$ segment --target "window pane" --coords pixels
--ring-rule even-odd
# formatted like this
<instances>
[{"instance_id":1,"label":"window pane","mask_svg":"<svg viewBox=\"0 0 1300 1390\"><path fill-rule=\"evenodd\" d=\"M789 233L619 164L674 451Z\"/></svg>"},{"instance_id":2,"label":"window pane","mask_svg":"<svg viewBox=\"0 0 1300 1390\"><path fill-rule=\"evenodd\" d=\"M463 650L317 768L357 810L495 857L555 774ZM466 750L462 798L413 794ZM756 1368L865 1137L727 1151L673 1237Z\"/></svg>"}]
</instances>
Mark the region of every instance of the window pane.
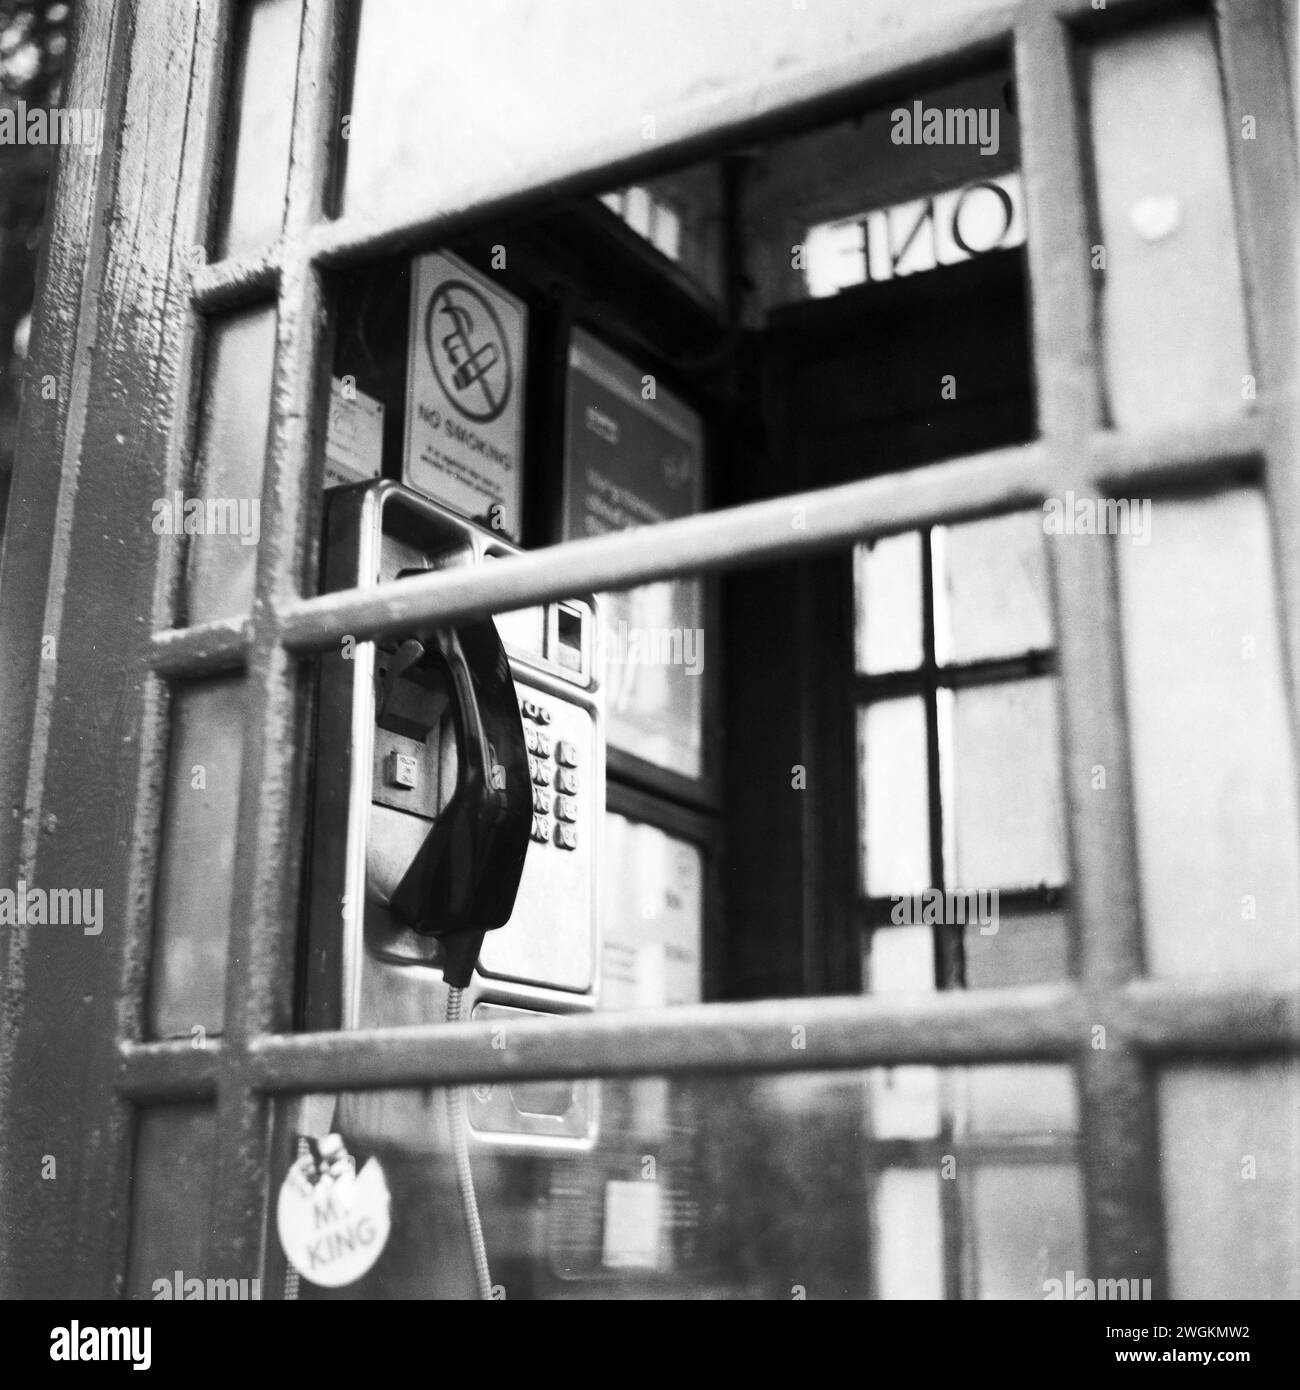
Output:
<instances>
[{"instance_id":1,"label":"window pane","mask_svg":"<svg viewBox=\"0 0 1300 1390\"><path fill-rule=\"evenodd\" d=\"M869 674L915 669L923 662L921 561L920 534L913 532L854 547L856 627L855 640L856 670Z\"/></svg>"},{"instance_id":2,"label":"window pane","mask_svg":"<svg viewBox=\"0 0 1300 1390\"><path fill-rule=\"evenodd\" d=\"M1059 885L1065 881L1064 827L1055 678L1038 678L940 693L940 746L945 762L945 810L945 862L950 883L965 890Z\"/></svg>"},{"instance_id":3,"label":"window pane","mask_svg":"<svg viewBox=\"0 0 1300 1390\"><path fill-rule=\"evenodd\" d=\"M573 539L686 517L702 509L705 471L703 417L661 383L646 396L644 367L613 351L584 331L574 330L569 346L565 402L563 537ZM692 778L704 771L704 692L708 655L705 649L704 584L700 579L676 579L600 595L601 633L598 655L610 745Z\"/></svg>"},{"instance_id":4,"label":"window pane","mask_svg":"<svg viewBox=\"0 0 1300 1390\"><path fill-rule=\"evenodd\" d=\"M944 1295L943 1262L943 1237L939 1175L929 1170L887 1169L878 1176L874 1189L874 1210L877 1253L877 1290L882 1299L942 1299Z\"/></svg>"},{"instance_id":5,"label":"window pane","mask_svg":"<svg viewBox=\"0 0 1300 1390\"><path fill-rule=\"evenodd\" d=\"M893 994L926 993L935 990L933 930L927 926L902 926L876 929L871 935L868 965L869 992L873 994Z\"/></svg>"},{"instance_id":6,"label":"window pane","mask_svg":"<svg viewBox=\"0 0 1300 1390\"><path fill-rule=\"evenodd\" d=\"M1074 1083L1070 1067L1061 1065L1014 1064L981 1066L953 1072L957 1134L967 1136L1005 1134L1044 1136L1070 1134L1078 1128Z\"/></svg>"},{"instance_id":7,"label":"window pane","mask_svg":"<svg viewBox=\"0 0 1300 1390\"><path fill-rule=\"evenodd\" d=\"M478 1123L492 1087L466 1088L467 1135L491 1275L509 1300L649 1297L790 1298L796 1281L813 1297L865 1297L870 1283L870 1191L862 1129L864 1073L594 1080L601 1120L592 1146L580 1153L540 1140L512 1145L505 1134L485 1135ZM446 1090L409 1089L345 1095L319 1113L312 1133L339 1132L359 1168L376 1158L391 1196L391 1232L374 1268L337 1294L342 1297L445 1298L474 1295L470 1251L450 1153ZM419 1111L425 1121L418 1134L386 1133L375 1120ZM301 1298L331 1298L304 1273ZM285 1131L296 1129L293 1102L279 1102ZM294 1160L295 1135L284 1133L283 1170Z\"/></svg>"},{"instance_id":8,"label":"window pane","mask_svg":"<svg viewBox=\"0 0 1300 1390\"><path fill-rule=\"evenodd\" d=\"M868 1092L868 1132L876 1139L924 1139L936 1137L940 1131L940 1069L923 1066L902 1066L876 1069L871 1075Z\"/></svg>"},{"instance_id":9,"label":"window pane","mask_svg":"<svg viewBox=\"0 0 1300 1390\"><path fill-rule=\"evenodd\" d=\"M915 892L930 883L925 705L919 697L877 702L858 712L858 728L860 845L866 891L873 896Z\"/></svg>"},{"instance_id":10,"label":"window pane","mask_svg":"<svg viewBox=\"0 0 1300 1390\"><path fill-rule=\"evenodd\" d=\"M1044 1299L1049 1279L1065 1281L1068 1270L1083 1278L1086 1262L1080 1181L1076 1168L1069 1165L1017 1165L978 1166L969 1183L971 1198L970 1234L973 1239L978 1298L983 1299Z\"/></svg>"},{"instance_id":11,"label":"window pane","mask_svg":"<svg viewBox=\"0 0 1300 1390\"><path fill-rule=\"evenodd\" d=\"M1109 409L1115 426L1147 430L1232 413L1243 407L1242 377L1250 368L1220 77L1213 36L1206 20L1187 20L1106 40L1091 47L1091 133L1094 149L1101 245L1105 254L1101 315Z\"/></svg>"},{"instance_id":12,"label":"window pane","mask_svg":"<svg viewBox=\"0 0 1300 1390\"><path fill-rule=\"evenodd\" d=\"M927 1138L940 1133L940 1070L924 1065L876 1069L870 1074L869 1099L872 1134L878 1138ZM876 995L932 993L935 988L934 943L932 928L924 926L883 927L872 932L864 976L868 993Z\"/></svg>"},{"instance_id":13,"label":"window pane","mask_svg":"<svg viewBox=\"0 0 1300 1390\"><path fill-rule=\"evenodd\" d=\"M155 1297L154 1281L164 1279L173 1297L175 1272L180 1269L186 1277L204 1278L208 1269L210 1206L215 1168L213 1158L216 1148L216 1105L176 1105L155 1107L140 1111L136 1136L131 1204L131 1231L127 1296L138 1299Z\"/></svg>"},{"instance_id":14,"label":"window pane","mask_svg":"<svg viewBox=\"0 0 1300 1390\"><path fill-rule=\"evenodd\" d=\"M605 696L606 732L609 745L688 777L700 777L704 770L704 691L709 657L704 620L704 586L700 580L676 580L598 595L601 626L596 655Z\"/></svg>"},{"instance_id":15,"label":"window pane","mask_svg":"<svg viewBox=\"0 0 1300 1390\"><path fill-rule=\"evenodd\" d=\"M968 988L1003 988L1061 981L1069 975L1069 949L1065 915L1059 911L1012 915L1000 910L992 932L979 924L966 926L964 935L965 979Z\"/></svg>"},{"instance_id":16,"label":"window pane","mask_svg":"<svg viewBox=\"0 0 1300 1390\"><path fill-rule=\"evenodd\" d=\"M222 184L217 254L222 257L257 249L274 241L281 232L289 163L293 113L292 95L295 85L301 0L258 0L238 6L234 81L232 85Z\"/></svg>"},{"instance_id":17,"label":"window pane","mask_svg":"<svg viewBox=\"0 0 1300 1390\"><path fill-rule=\"evenodd\" d=\"M1048 649L1054 644L1049 601L1042 513L1020 512L949 527L936 527L931 535L935 580L935 631L936 659L945 665Z\"/></svg>"},{"instance_id":18,"label":"window pane","mask_svg":"<svg viewBox=\"0 0 1300 1390\"><path fill-rule=\"evenodd\" d=\"M653 827L610 812L606 817L601 1005L606 1008L635 1008L700 1002L701 996L701 948L704 857L696 846Z\"/></svg>"},{"instance_id":19,"label":"window pane","mask_svg":"<svg viewBox=\"0 0 1300 1390\"><path fill-rule=\"evenodd\" d=\"M1171 1292L1173 1298L1300 1299L1300 1107L1300 1063L1293 1059L1246 1066L1190 1066L1167 1070L1160 1078L1161 1174L1166 1204Z\"/></svg>"},{"instance_id":20,"label":"window pane","mask_svg":"<svg viewBox=\"0 0 1300 1390\"><path fill-rule=\"evenodd\" d=\"M243 677L233 677L177 688L173 698L171 751L165 797L155 911L148 1026L151 1037L199 1037L222 1029L245 713Z\"/></svg>"},{"instance_id":21,"label":"window pane","mask_svg":"<svg viewBox=\"0 0 1300 1390\"><path fill-rule=\"evenodd\" d=\"M380 207L395 220L404 206L436 196L444 207L465 206L493 186L521 187L609 162L696 128L703 118L699 105L740 101L753 116L776 100L775 80L798 70L841 61L847 53L874 49L982 10L984 0L931 0L923 9L894 0L879 11L856 0L826 0L805 9L779 6L755 24L752 0L665 0L650 6L611 6L607 0L570 0L562 5L537 6L533 0L465 0L432 6L426 0L364 0L360 7L354 80L347 112L345 211L365 216ZM969 147L940 147L927 156L992 165ZM888 146L902 167L916 151ZM483 100L484 73L491 73L492 101ZM1007 121L1001 147L1015 149Z\"/></svg>"},{"instance_id":22,"label":"window pane","mask_svg":"<svg viewBox=\"0 0 1300 1390\"><path fill-rule=\"evenodd\" d=\"M506 1133L485 1134L477 1121L491 1087L466 1088L467 1135L491 1275L509 1298L790 1298L797 1284L808 1298L865 1298L873 1279L882 1296L942 1296L944 1248L963 1243L970 1263L948 1273L982 1295L1043 1297L1045 1278L1083 1269L1078 1183L1070 1144L1061 1143L1059 1159L1043 1138L1020 1146L1024 1159L1011 1164L1006 1141L954 1140L955 1176L945 1176L949 1139L914 1151L869 1139L864 1127L870 1070L779 1075L624 1078L583 1081L599 1093L600 1127L585 1152L563 1151L550 1141L511 1144ZM392 1234L373 1269L339 1296L412 1298L470 1296L473 1289L468 1243L450 1150L446 1090L421 1088L342 1096L307 1121L293 1102L281 1102L285 1169L296 1151L295 1129L339 1133L359 1167L376 1158L392 1196ZM386 1132L375 1120L419 1109L426 1121L418 1133ZM303 1279L301 1297L322 1299L331 1293ZM965 1229L943 1229L965 1211ZM560 1091L573 1083L556 1081L539 1089Z\"/></svg>"},{"instance_id":23,"label":"window pane","mask_svg":"<svg viewBox=\"0 0 1300 1390\"><path fill-rule=\"evenodd\" d=\"M155 504L154 529L187 546L186 620L189 624L240 616L251 609L255 583L276 332L276 312L267 306L213 321L210 330L204 380L198 452L189 495L162 499L162 510Z\"/></svg>"},{"instance_id":24,"label":"window pane","mask_svg":"<svg viewBox=\"0 0 1300 1390\"><path fill-rule=\"evenodd\" d=\"M1209 497L1155 499L1149 545L1117 541L1145 936L1149 967L1156 975L1188 975L1291 971L1300 968L1300 867L1295 755L1290 730L1264 502L1258 491L1244 490Z\"/></svg>"}]
</instances>

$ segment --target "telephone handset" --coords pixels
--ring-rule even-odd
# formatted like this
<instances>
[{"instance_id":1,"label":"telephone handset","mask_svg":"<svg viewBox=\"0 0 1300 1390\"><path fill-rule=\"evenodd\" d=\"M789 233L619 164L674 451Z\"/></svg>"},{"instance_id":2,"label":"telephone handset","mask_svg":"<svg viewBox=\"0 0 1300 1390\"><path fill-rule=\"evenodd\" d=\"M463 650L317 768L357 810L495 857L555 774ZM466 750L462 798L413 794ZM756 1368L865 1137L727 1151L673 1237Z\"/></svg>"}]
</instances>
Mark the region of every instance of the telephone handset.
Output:
<instances>
[{"instance_id":1,"label":"telephone handset","mask_svg":"<svg viewBox=\"0 0 1300 1390\"><path fill-rule=\"evenodd\" d=\"M532 793L524 731L507 657L492 619L485 619L437 630L423 640L409 638L394 655L380 695L377 722L382 726L395 684L412 665L434 659L448 678L458 771L455 791L440 810L413 861L389 897L392 916L420 934L444 939L443 975L448 985L468 986L485 932L506 925L515 905L532 825Z\"/></svg>"},{"instance_id":2,"label":"telephone handset","mask_svg":"<svg viewBox=\"0 0 1300 1390\"><path fill-rule=\"evenodd\" d=\"M300 1004L302 1024L312 1030L426 1025L446 1019L450 989L464 988L463 1016L504 1030L531 1017L592 1012L598 996L599 853L604 826L604 738L596 669L595 601L584 596L368 642L349 643L319 659L306 892L305 953ZM340 487L327 494L321 588L328 593L509 557L513 546L391 479ZM481 1146L541 1152L590 1149L595 1137L599 1091L586 1081L555 1088L498 1085L471 1091L467 1104L470 1135ZM408 1152L445 1152L447 1139L440 1111L410 1092L347 1098L351 1138Z\"/></svg>"}]
</instances>

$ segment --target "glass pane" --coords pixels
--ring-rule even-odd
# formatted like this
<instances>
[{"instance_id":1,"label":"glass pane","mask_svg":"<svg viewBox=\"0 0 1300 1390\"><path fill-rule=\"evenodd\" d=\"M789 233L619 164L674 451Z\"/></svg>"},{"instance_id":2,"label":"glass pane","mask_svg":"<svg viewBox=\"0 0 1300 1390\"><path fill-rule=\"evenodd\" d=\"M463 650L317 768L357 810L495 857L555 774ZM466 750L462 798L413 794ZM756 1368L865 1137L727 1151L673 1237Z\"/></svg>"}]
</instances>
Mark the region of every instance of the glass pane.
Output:
<instances>
[{"instance_id":1,"label":"glass pane","mask_svg":"<svg viewBox=\"0 0 1300 1390\"><path fill-rule=\"evenodd\" d=\"M870 1079L868 1095L869 1133L876 1139L927 1139L939 1135L941 1122L940 1070L926 1065L875 1069Z\"/></svg>"},{"instance_id":2,"label":"glass pane","mask_svg":"<svg viewBox=\"0 0 1300 1390\"><path fill-rule=\"evenodd\" d=\"M1065 1282L1069 1271L1081 1278L1086 1262L1081 1185L1076 1167L1065 1165L980 1165L970 1180L971 1209L969 1233L973 1246L979 1299L1044 1299L1050 1279Z\"/></svg>"},{"instance_id":3,"label":"glass pane","mask_svg":"<svg viewBox=\"0 0 1300 1390\"><path fill-rule=\"evenodd\" d=\"M855 638L856 670L870 674L915 669L923 660L922 627L921 539L919 533L913 532L854 547L856 633Z\"/></svg>"},{"instance_id":4,"label":"glass pane","mask_svg":"<svg viewBox=\"0 0 1300 1390\"><path fill-rule=\"evenodd\" d=\"M486 1132L479 1120L501 1087L469 1086L463 1116L449 1111L446 1090L392 1090L320 1105L314 1119L294 1118L300 1107L284 1101L271 1189L276 1194L300 1152L296 1133L338 1134L359 1171L373 1158L384 1178L391 1229L373 1265L335 1293L304 1269L300 1297L473 1297L475 1286L463 1211L451 1155L451 1126L465 1126L489 1266L489 1283L507 1298L790 1298L800 1287L807 1298L863 1298L874 1283L884 1296L938 1296L946 1283L966 1280L966 1269L943 1271L944 1252L965 1244L983 1278L981 1293L999 1287L1040 1299L1048 1272L1083 1269L1073 1147L1021 1134L1020 1160L1010 1168L1006 1143L953 1139L908 1153L906 1143L872 1140L866 1132L870 1071L527 1083L530 1090L571 1091L575 1084L596 1088L600 1124L586 1149ZM334 1240L364 1209L323 1208L321 1228L310 1219L315 1198L352 1191L345 1186L310 1195L306 1213L318 1252L347 1248ZM1022 1180L1018 1207L1005 1200L1004 1170ZM419 1111L424 1126L385 1129L386 1120ZM963 1209L972 1214L965 1234L954 1225Z\"/></svg>"},{"instance_id":5,"label":"glass pane","mask_svg":"<svg viewBox=\"0 0 1300 1390\"><path fill-rule=\"evenodd\" d=\"M686 517L702 509L705 465L702 416L640 367L578 329L569 344L566 395L563 537L573 539ZM703 722L706 663L703 580L679 579L601 595L601 635L598 658L604 688L608 741L613 746L690 777L699 777L704 769Z\"/></svg>"},{"instance_id":6,"label":"glass pane","mask_svg":"<svg viewBox=\"0 0 1300 1390\"><path fill-rule=\"evenodd\" d=\"M1245 1066L1187 1066L1164 1071L1158 1089L1162 1160L1160 1169L1166 1206L1171 1292L1173 1298L1300 1299L1300 1108L1300 1062L1290 1059Z\"/></svg>"},{"instance_id":7,"label":"glass pane","mask_svg":"<svg viewBox=\"0 0 1300 1390\"><path fill-rule=\"evenodd\" d=\"M1300 817L1265 505L1258 491L1244 490L1209 497L1155 500L1150 545L1117 542L1146 949L1152 973L1179 976L1300 970L1300 864Z\"/></svg>"},{"instance_id":8,"label":"glass pane","mask_svg":"<svg viewBox=\"0 0 1300 1390\"><path fill-rule=\"evenodd\" d=\"M599 595L601 626L596 655L604 690L607 744L685 776L700 777L704 770L703 714L707 658L703 583L698 580L677 580Z\"/></svg>"},{"instance_id":9,"label":"glass pane","mask_svg":"<svg viewBox=\"0 0 1300 1390\"><path fill-rule=\"evenodd\" d=\"M1016 1064L983 1066L954 1072L955 1129L959 1135L1067 1135L1078 1129L1075 1090L1070 1068L1062 1065Z\"/></svg>"},{"instance_id":10,"label":"glass pane","mask_svg":"<svg viewBox=\"0 0 1300 1390\"><path fill-rule=\"evenodd\" d=\"M235 255L267 245L279 236L283 220L294 106L289 98L295 87L301 0L260 0L239 5L235 46L235 77L231 89L217 246L217 256Z\"/></svg>"},{"instance_id":11,"label":"glass pane","mask_svg":"<svg viewBox=\"0 0 1300 1390\"><path fill-rule=\"evenodd\" d=\"M879 1138L932 1137L940 1130L940 1071L933 1067L909 1066L877 1069L871 1073L869 1099L873 1135ZM883 927L872 932L864 976L867 992L876 995L921 994L934 992L935 986L933 929L923 926Z\"/></svg>"},{"instance_id":12,"label":"glass pane","mask_svg":"<svg viewBox=\"0 0 1300 1390\"><path fill-rule=\"evenodd\" d=\"M930 881L929 795L927 786L926 727L924 704L918 696L875 703L858 711L859 804L858 817L863 874L867 893L876 897L922 890Z\"/></svg>"},{"instance_id":13,"label":"glass pane","mask_svg":"<svg viewBox=\"0 0 1300 1390\"><path fill-rule=\"evenodd\" d=\"M943 1233L939 1174L924 1170L887 1169L877 1177L874 1188L875 1233L877 1245L877 1291L882 1299L942 1299L944 1295L943 1260Z\"/></svg>"},{"instance_id":14,"label":"glass pane","mask_svg":"<svg viewBox=\"0 0 1300 1390\"><path fill-rule=\"evenodd\" d=\"M940 664L953 664L1049 649L1053 644L1042 514L1021 512L948 527L936 527L931 535L935 578L935 655Z\"/></svg>"},{"instance_id":15,"label":"glass pane","mask_svg":"<svg viewBox=\"0 0 1300 1390\"><path fill-rule=\"evenodd\" d=\"M747 113L755 115L777 99L773 79L893 42L982 9L984 0L932 0L922 9L894 0L881 9L854 0L827 0L799 9L780 5L755 24L752 0L664 0L653 6L615 7L602 0L570 0L564 5L538 6L531 0L465 0L433 6L425 0L364 0L360 6L354 79L343 132L347 162L343 204L348 214L371 215L379 207L396 220L402 207L436 196L443 207L462 207L495 186L520 188L645 150L647 142L676 138L700 124L702 93L711 107L742 99ZM484 100L484 74L490 74L492 100Z\"/></svg>"},{"instance_id":16,"label":"glass pane","mask_svg":"<svg viewBox=\"0 0 1300 1390\"><path fill-rule=\"evenodd\" d=\"M701 958L703 884L703 856L698 848L657 828L610 812L606 817L601 1002L604 1008L636 1008L700 1002L702 989Z\"/></svg>"},{"instance_id":17,"label":"glass pane","mask_svg":"<svg viewBox=\"0 0 1300 1390\"><path fill-rule=\"evenodd\" d=\"M186 619L189 624L240 616L251 609L255 583L276 332L276 310L267 306L218 319L210 325L198 449L190 495L177 494L154 503L154 533L185 538L187 549Z\"/></svg>"},{"instance_id":18,"label":"glass pane","mask_svg":"<svg viewBox=\"0 0 1300 1390\"><path fill-rule=\"evenodd\" d=\"M172 741L164 806L155 910L148 1025L152 1037L185 1037L200 1045L205 1034L219 1033L222 1027L245 714L243 677L233 677L176 688L172 708Z\"/></svg>"},{"instance_id":19,"label":"glass pane","mask_svg":"<svg viewBox=\"0 0 1300 1390\"><path fill-rule=\"evenodd\" d=\"M146 1109L140 1113L136 1137L131 1204L131 1232L127 1293L130 1298L181 1297L175 1290L178 1270L183 1290L186 1279L205 1279L204 1292L207 1297L208 1250L216 1136L216 1107L212 1105L177 1105Z\"/></svg>"},{"instance_id":20,"label":"glass pane","mask_svg":"<svg viewBox=\"0 0 1300 1390\"><path fill-rule=\"evenodd\" d=\"M950 882L966 890L1060 885L1065 879L1064 827L1055 678L1038 678L940 693L940 745L945 764L945 862Z\"/></svg>"},{"instance_id":21,"label":"glass pane","mask_svg":"<svg viewBox=\"0 0 1300 1390\"><path fill-rule=\"evenodd\" d=\"M1243 408L1243 376L1251 371L1227 148L1228 118L1224 109L1216 51L1209 23L1198 18L1110 38L1091 47L1091 131L1096 169L1100 247L1093 249L1093 265L1104 250L1101 310L1106 385L1112 421L1121 428L1152 429L1230 413Z\"/></svg>"},{"instance_id":22,"label":"glass pane","mask_svg":"<svg viewBox=\"0 0 1300 1390\"><path fill-rule=\"evenodd\" d=\"M873 994L895 994L926 993L934 991L934 944L932 928L925 926L879 928L871 934L868 966L869 992Z\"/></svg>"},{"instance_id":23,"label":"glass pane","mask_svg":"<svg viewBox=\"0 0 1300 1390\"><path fill-rule=\"evenodd\" d=\"M991 932L980 925L966 927L964 936L965 980L969 988L1003 988L1061 981L1069 975L1069 946L1064 913L1057 912L1011 914L1000 910Z\"/></svg>"}]
</instances>

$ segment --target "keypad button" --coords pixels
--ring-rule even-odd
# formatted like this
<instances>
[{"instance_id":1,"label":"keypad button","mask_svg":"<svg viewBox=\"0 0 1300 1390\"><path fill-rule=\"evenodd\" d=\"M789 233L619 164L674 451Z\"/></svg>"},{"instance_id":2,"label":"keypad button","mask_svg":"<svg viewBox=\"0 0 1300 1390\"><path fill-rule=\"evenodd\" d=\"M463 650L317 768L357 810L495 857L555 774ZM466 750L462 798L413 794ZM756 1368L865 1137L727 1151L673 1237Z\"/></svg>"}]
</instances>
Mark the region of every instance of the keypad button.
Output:
<instances>
[{"instance_id":1,"label":"keypad button","mask_svg":"<svg viewBox=\"0 0 1300 1390\"><path fill-rule=\"evenodd\" d=\"M550 772L548 763L538 758L529 756L529 768L531 780L536 784L546 786L550 779Z\"/></svg>"},{"instance_id":2,"label":"keypad button","mask_svg":"<svg viewBox=\"0 0 1300 1390\"><path fill-rule=\"evenodd\" d=\"M551 823L548 817L533 815L530 836L533 841L540 843L546 843L550 840L551 828Z\"/></svg>"},{"instance_id":3,"label":"keypad button","mask_svg":"<svg viewBox=\"0 0 1300 1390\"><path fill-rule=\"evenodd\" d=\"M545 725L549 725L552 721L552 714L549 708L539 705L536 708L536 716L539 722Z\"/></svg>"},{"instance_id":4,"label":"keypad button","mask_svg":"<svg viewBox=\"0 0 1300 1390\"><path fill-rule=\"evenodd\" d=\"M578 789L577 771L567 768L559 768L556 775L556 786L560 792L572 795L576 793Z\"/></svg>"},{"instance_id":5,"label":"keypad button","mask_svg":"<svg viewBox=\"0 0 1300 1390\"><path fill-rule=\"evenodd\" d=\"M571 822L577 820L577 810L576 803L570 798L562 795L555 798L555 814L559 820Z\"/></svg>"},{"instance_id":6,"label":"keypad button","mask_svg":"<svg viewBox=\"0 0 1300 1390\"><path fill-rule=\"evenodd\" d=\"M520 707L522 715L524 719L536 721L538 717L538 710L536 704L531 700L522 700Z\"/></svg>"},{"instance_id":7,"label":"keypad button","mask_svg":"<svg viewBox=\"0 0 1300 1390\"><path fill-rule=\"evenodd\" d=\"M551 753L551 743L549 735L538 730L534 732L534 736L536 743L536 747L535 751L542 757L549 757Z\"/></svg>"},{"instance_id":8,"label":"keypad button","mask_svg":"<svg viewBox=\"0 0 1300 1390\"><path fill-rule=\"evenodd\" d=\"M577 836L575 827L569 824L558 824L556 828L556 844L563 849L576 850L577 846Z\"/></svg>"},{"instance_id":9,"label":"keypad button","mask_svg":"<svg viewBox=\"0 0 1300 1390\"><path fill-rule=\"evenodd\" d=\"M576 767L578 763L578 757L576 745L568 740L559 740L556 749L556 759L562 765L568 767Z\"/></svg>"},{"instance_id":10,"label":"keypad button","mask_svg":"<svg viewBox=\"0 0 1300 1390\"><path fill-rule=\"evenodd\" d=\"M535 786L533 793L533 808L535 812L549 814L551 810L551 797L549 793Z\"/></svg>"},{"instance_id":11,"label":"keypad button","mask_svg":"<svg viewBox=\"0 0 1300 1390\"><path fill-rule=\"evenodd\" d=\"M527 750L530 754L536 754L539 750L539 743L537 731L530 727L525 727L524 731L525 735L525 742Z\"/></svg>"}]
</instances>

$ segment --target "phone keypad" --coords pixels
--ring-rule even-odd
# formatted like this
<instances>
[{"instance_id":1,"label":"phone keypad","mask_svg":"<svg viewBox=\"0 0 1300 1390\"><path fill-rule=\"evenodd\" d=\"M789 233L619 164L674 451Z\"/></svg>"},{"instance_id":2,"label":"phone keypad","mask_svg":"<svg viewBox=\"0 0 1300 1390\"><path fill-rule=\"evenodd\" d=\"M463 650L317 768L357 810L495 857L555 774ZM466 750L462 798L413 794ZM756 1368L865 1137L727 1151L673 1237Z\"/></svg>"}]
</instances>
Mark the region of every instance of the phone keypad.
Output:
<instances>
[{"instance_id":1,"label":"phone keypad","mask_svg":"<svg viewBox=\"0 0 1300 1390\"><path fill-rule=\"evenodd\" d=\"M530 837L536 843L552 843L562 850L576 850L578 845L577 828L578 754L576 744L563 738L555 742L553 759L551 734L543 727L552 724L552 711L540 701L529 698L520 700L520 712L524 721L525 741L529 756L529 772L533 787L533 816ZM558 794L552 796L552 786ZM555 820L550 817L553 807Z\"/></svg>"}]
</instances>

